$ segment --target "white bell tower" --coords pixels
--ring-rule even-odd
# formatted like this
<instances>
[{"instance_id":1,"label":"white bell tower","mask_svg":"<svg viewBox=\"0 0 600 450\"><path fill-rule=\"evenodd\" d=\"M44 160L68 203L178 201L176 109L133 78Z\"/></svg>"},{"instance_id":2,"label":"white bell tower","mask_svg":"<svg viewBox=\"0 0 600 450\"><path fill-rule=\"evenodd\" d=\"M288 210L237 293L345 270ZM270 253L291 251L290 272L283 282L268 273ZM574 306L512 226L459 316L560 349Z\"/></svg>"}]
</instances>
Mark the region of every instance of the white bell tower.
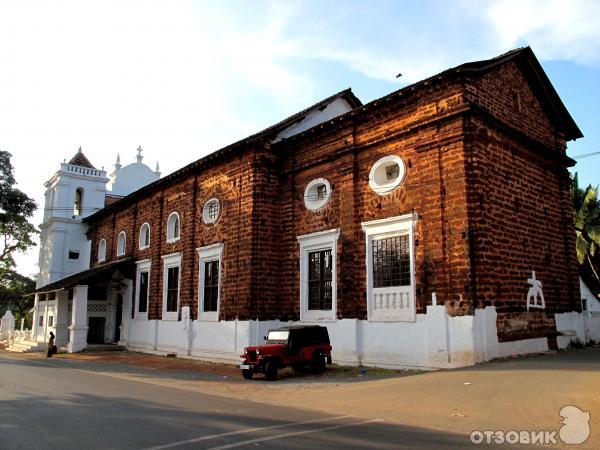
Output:
<instances>
[{"instance_id":1,"label":"white bell tower","mask_svg":"<svg viewBox=\"0 0 600 450\"><path fill-rule=\"evenodd\" d=\"M107 178L106 171L96 169L85 156L80 147L77 153L68 163L63 162L58 170L46 183L44 217L41 226L41 238L37 287L41 287L75 273L89 268L90 254L90 244L85 234L87 226L82 223L82 219L103 208L105 203Z\"/></svg>"}]
</instances>

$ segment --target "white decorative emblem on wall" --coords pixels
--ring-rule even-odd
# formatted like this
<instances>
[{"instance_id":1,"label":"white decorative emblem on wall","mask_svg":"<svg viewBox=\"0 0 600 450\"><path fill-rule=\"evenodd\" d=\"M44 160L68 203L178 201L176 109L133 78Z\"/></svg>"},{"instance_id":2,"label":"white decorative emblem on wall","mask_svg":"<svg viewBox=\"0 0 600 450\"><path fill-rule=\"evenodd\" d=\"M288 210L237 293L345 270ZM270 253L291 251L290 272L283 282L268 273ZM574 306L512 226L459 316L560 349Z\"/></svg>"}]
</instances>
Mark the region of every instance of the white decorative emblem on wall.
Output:
<instances>
[{"instance_id":1,"label":"white decorative emblem on wall","mask_svg":"<svg viewBox=\"0 0 600 450\"><path fill-rule=\"evenodd\" d=\"M545 303L544 296L542 290L542 282L536 279L535 271L532 271L532 277L526 280L532 286L528 289L527 296L527 309L529 312L529 308L538 308L545 309Z\"/></svg>"}]
</instances>

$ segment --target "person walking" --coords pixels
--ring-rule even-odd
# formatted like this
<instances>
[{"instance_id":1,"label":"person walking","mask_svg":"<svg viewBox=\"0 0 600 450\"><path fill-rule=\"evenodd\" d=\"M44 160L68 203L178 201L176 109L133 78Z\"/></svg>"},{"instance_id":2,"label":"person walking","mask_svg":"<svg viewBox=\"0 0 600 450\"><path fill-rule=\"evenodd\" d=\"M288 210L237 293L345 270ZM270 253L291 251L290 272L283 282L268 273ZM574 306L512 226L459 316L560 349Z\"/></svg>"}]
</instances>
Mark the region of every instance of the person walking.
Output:
<instances>
[{"instance_id":1,"label":"person walking","mask_svg":"<svg viewBox=\"0 0 600 450\"><path fill-rule=\"evenodd\" d=\"M48 358L52 357L53 354L57 353L57 349L55 345L55 337L54 333L50 330L50 337L48 343L47 352L47 356Z\"/></svg>"}]
</instances>

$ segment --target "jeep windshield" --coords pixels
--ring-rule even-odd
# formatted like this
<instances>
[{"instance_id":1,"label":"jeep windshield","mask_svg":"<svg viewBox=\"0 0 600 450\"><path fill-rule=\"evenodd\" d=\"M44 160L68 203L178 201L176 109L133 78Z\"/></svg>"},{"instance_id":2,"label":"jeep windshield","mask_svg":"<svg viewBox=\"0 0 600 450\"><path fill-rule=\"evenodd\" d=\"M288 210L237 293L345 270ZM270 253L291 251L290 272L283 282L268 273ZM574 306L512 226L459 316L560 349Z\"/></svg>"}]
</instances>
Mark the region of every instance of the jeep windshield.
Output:
<instances>
[{"instance_id":1,"label":"jeep windshield","mask_svg":"<svg viewBox=\"0 0 600 450\"><path fill-rule=\"evenodd\" d=\"M271 330L273 331L269 331L267 338L267 344L285 344L288 342L289 332L288 330Z\"/></svg>"}]
</instances>

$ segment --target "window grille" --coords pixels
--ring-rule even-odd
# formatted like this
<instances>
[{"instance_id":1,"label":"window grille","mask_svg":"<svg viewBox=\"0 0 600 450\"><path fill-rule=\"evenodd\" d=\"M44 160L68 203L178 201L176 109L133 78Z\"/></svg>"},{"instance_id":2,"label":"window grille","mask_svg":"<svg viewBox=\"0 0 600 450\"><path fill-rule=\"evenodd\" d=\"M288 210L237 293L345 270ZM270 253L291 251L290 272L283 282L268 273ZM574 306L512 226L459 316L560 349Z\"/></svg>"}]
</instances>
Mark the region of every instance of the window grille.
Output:
<instances>
[{"instance_id":1,"label":"window grille","mask_svg":"<svg viewBox=\"0 0 600 450\"><path fill-rule=\"evenodd\" d=\"M332 310L332 249L308 252L309 265L308 263L308 273L309 278L308 283L309 287L308 292L308 310Z\"/></svg>"},{"instance_id":2,"label":"window grille","mask_svg":"<svg viewBox=\"0 0 600 450\"><path fill-rule=\"evenodd\" d=\"M169 267L167 274L167 299L166 312L177 312L177 308L179 288L179 266Z\"/></svg>"},{"instance_id":3,"label":"window grille","mask_svg":"<svg viewBox=\"0 0 600 450\"><path fill-rule=\"evenodd\" d=\"M373 279L373 288L380 288L394 286L408 286L411 284L410 265L410 247L408 235L399 235L376 240L373 240L372 247Z\"/></svg>"},{"instance_id":4,"label":"window grille","mask_svg":"<svg viewBox=\"0 0 600 450\"><path fill-rule=\"evenodd\" d=\"M203 208L203 219L204 223L209 224L214 224L217 220L219 216L220 212L220 206L219 202L216 198L212 198L206 202Z\"/></svg>"},{"instance_id":5,"label":"window grille","mask_svg":"<svg viewBox=\"0 0 600 450\"><path fill-rule=\"evenodd\" d=\"M204 278L203 301L203 312L216 312L218 309L218 304L219 260L214 260L212 261L208 261L204 263Z\"/></svg>"},{"instance_id":6,"label":"window grille","mask_svg":"<svg viewBox=\"0 0 600 450\"><path fill-rule=\"evenodd\" d=\"M212 201L208 206L208 216L210 220L215 221L217 218L219 214L219 203L216 201Z\"/></svg>"}]
</instances>

